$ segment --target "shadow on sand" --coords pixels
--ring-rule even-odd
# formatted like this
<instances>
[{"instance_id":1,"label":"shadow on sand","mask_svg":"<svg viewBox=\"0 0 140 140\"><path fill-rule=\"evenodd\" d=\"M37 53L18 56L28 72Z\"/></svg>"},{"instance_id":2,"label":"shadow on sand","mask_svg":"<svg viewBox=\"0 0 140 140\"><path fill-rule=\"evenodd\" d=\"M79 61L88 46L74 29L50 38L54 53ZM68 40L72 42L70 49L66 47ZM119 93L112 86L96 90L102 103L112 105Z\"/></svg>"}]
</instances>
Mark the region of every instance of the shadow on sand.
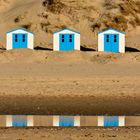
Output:
<instances>
[{"instance_id":1,"label":"shadow on sand","mask_svg":"<svg viewBox=\"0 0 140 140\"><path fill-rule=\"evenodd\" d=\"M97 51L95 49L84 47L86 46L81 46L81 51Z\"/></svg>"},{"instance_id":2,"label":"shadow on sand","mask_svg":"<svg viewBox=\"0 0 140 140\"><path fill-rule=\"evenodd\" d=\"M137 48L126 47L126 52L140 52L140 50L136 49Z\"/></svg>"},{"instance_id":3,"label":"shadow on sand","mask_svg":"<svg viewBox=\"0 0 140 140\"><path fill-rule=\"evenodd\" d=\"M38 50L44 50L49 51L53 51L53 49L49 48L39 47L41 46L37 46L33 49Z\"/></svg>"},{"instance_id":4,"label":"shadow on sand","mask_svg":"<svg viewBox=\"0 0 140 140\"><path fill-rule=\"evenodd\" d=\"M4 48L0 48L0 50L4 50L3 51L7 49Z\"/></svg>"}]
</instances>

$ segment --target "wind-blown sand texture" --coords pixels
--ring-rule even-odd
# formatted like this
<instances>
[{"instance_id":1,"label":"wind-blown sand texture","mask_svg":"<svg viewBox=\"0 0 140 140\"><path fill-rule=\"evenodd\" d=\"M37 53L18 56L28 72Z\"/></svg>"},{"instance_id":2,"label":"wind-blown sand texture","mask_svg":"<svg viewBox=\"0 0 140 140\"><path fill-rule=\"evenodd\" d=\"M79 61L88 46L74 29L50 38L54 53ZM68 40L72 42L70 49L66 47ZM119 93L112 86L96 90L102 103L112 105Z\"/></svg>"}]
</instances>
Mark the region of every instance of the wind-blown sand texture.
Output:
<instances>
[{"instance_id":1,"label":"wind-blown sand texture","mask_svg":"<svg viewBox=\"0 0 140 140\"><path fill-rule=\"evenodd\" d=\"M113 54L111 53L83 52L58 52L30 50L26 50L22 49L24 50L1 51L0 56L0 68L1 66L0 73L0 114L31 114L62 115L103 115L107 114L112 115L136 115L140 114L139 105L140 107L140 93L139 95L140 87L140 53Z\"/></svg>"},{"instance_id":2,"label":"wind-blown sand texture","mask_svg":"<svg viewBox=\"0 0 140 140\"><path fill-rule=\"evenodd\" d=\"M25 140L23 139L29 140L33 139L34 140L73 140L139 140L140 138L140 129L139 127L135 128L110 128L106 129L102 128L64 128L41 128L37 127L39 128L30 128L22 129L18 128L12 129L11 128L7 129L0 129L0 140Z\"/></svg>"}]
</instances>

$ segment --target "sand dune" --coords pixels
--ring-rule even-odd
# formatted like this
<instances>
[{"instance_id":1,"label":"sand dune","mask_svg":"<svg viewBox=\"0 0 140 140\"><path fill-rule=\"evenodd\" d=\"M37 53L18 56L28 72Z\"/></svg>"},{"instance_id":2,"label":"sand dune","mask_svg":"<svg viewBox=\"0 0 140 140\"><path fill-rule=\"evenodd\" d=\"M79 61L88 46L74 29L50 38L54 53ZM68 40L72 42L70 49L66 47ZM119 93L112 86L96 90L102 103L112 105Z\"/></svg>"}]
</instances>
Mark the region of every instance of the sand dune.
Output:
<instances>
[{"instance_id":1,"label":"sand dune","mask_svg":"<svg viewBox=\"0 0 140 140\"><path fill-rule=\"evenodd\" d=\"M110 27L114 27L121 30L125 31L127 34L127 39L126 37L128 47L140 49L140 44L139 40L140 34L140 29L139 27L140 23L140 19L139 15L140 11L139 6L140 5L139 0L135 0L125 1L121 0L117 1L107 0L87 0L83 1L79 0L72 0L74 1L69 0L65 1L66 0L55 0L52 4L48 5L48 4L43 5L44 0L23 0L25 1L19 0L17 1L15 0L5 1L0 1L1 6L0 7L0 18L1 42L0 40L1 47L5 48L5 32L14 28L20 27L24 27L33 31L36 35L35 42L35 46L40 46L46 48L52 48L52 33L57 30L64 27L68 27L76 30L81 32L82 42L82 46L84 46L92 48L97 49L97 32L106 28Z\"/></svg>"}]
</instances>

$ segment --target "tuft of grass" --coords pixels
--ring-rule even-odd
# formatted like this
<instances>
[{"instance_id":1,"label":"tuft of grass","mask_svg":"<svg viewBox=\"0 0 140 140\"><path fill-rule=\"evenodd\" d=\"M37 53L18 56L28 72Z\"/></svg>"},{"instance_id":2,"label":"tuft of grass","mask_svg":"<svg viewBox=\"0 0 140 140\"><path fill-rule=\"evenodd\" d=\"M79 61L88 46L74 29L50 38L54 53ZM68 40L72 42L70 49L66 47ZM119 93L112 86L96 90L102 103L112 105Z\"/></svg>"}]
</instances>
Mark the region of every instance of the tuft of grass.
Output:
<instances>
[{"instance_id":1,"label":"tuft of grass","mask_svg":"<svg viewBox=\"0 0 140 140\"><path fill-rule=\"evenodd\" d=\"M113 1L109 0L105 0L104 7L106 7L107 10L111 10L112 9L118 8L118 4L117 6L116 3Z\"/></svg>"},{"instance_id":2,"label":"tuft of grass","mask_svg":"<svg viewBox=\"0 0 140 140\"><path fill-rule=\"evenodd\" d=\"M16 23L20 22L20 18L18 17L17 16L14 20L15 24Z\"/></svg>"},{"instance_id":3,"label":"tuft of grass","mask_svg":"<svg viewBox=\"0 0 140 140\"><path fill-rule=\"evenodd\" d=\"M126 25L127 21L125 17L121 15L118 15L114 17L114 21L119 24L125 23Z\"/></svg>"},{"instance_id":4,"label":"tuft of grass","mask_svg":"<svg viewBox=\"0 0 140 140\"><path fill-rule=\"evenodd\" d=\"M60 29L61 28L63 29L66 28L68 27L65 25L61 25Z\"/></svg>"},{"instance_id":5,"label":"tuft of grass","mask_svg":"<svg viewBox=\"0 0 140 140\"><path fill-rule=\"evenodd\" d=\"M64 8L66 10L67 9L65 4L64 4L59 0L44 0L42 4L43 6L47 8L47 10L48 10L56 14L60 14L63 10Z\"/></svg>"},{"instance_id":6,"label":"tuft of grass","mask_svg":"<svg viewBox=\"0 0 140 140\"><path fill-rule=\"evenodd\" d=\"M40 25L43 31L48 32L48 26L51 25L50 22L46 22L48 23L40 23Z\"/></svg>"},{"instance_id":7,"label":"tuft of grass","mask_svg":"<svg viewBox=\"0 0 140 140\"><path fill-rule=\"evenodd\" d=\"M46 6L54 4L55 0L44 0L42 4L45 8Z\"/></svg>"},{"instance_id":8,"label":"tuft of grass","mask_svg":"<svg viewBox=\"0 0 140 140\"><path fill-rule=\"evenodd\" d=\"M31 23L23 25L20 27L26 28L24 29L30 30L32 25Z\"/></svg>"},{"instance_id":9,"label":"tuft of grass","mask_svg":"<svg viewBox=\"0 0 140 140\"><path fill-rule=\"evenodd\" d=\"M37 15L40 17L45 18L43 19L48 19L48 14L44 12L40 14Z\"/></svg>"},{"instance_id":10,"label":"tuft of grass","mask_svg":"<svg viewBox=\"0 0 140 140\"><path fill-rule=\"evenodd\" d=\"M100 29L101 25L101 23L99 22L97 22L93 24L92 27L93 31L95 31L95 29Z\"/></svg>"}]
</instances>

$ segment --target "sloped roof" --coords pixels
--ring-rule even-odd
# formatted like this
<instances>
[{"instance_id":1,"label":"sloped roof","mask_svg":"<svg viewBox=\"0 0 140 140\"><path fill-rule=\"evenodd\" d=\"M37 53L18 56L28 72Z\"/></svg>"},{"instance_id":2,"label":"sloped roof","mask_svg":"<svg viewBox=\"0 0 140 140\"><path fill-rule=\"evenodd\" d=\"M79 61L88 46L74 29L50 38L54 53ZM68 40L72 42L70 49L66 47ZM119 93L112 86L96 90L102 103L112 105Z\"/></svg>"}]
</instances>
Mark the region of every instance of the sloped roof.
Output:
<instances>
[{"instance_id":1,"label":"sloped roof","mask_svg":"<svg viewBox=\"0 0 140 140\"><path fill-rule=\"evenodd\" d=\"M25 29L26 28L18 28L11 30L5 33L8 33L6 34L13 32L17 30L22 30L26 32L32 33L33 35L33 32Z\"/></svg>"},{"instance_id":2,"label":"sloped roof","mask_svg":"<svg viewBox=\"0 0 140 140\"><path fill-rule=\"evenodd\" d=\"M106 30L104 30L97 33L100 34L107 31L112 30L120 33L125 34L124 32L117 30L113 28L109 28Z\"/></svg>"},{"instance_id":3,"label":"sloped roof","mask_svg":"<svg viewBox=\"0 0 140 140\"><path fill-rule=\"evenodd\" d=\"M67 30L80 34L80 32L75 31L68 28L63 28L65 29L62 29L58 31L54 32L54 34L58 33L62 31Z\"/></svg>"}]
</instances>

